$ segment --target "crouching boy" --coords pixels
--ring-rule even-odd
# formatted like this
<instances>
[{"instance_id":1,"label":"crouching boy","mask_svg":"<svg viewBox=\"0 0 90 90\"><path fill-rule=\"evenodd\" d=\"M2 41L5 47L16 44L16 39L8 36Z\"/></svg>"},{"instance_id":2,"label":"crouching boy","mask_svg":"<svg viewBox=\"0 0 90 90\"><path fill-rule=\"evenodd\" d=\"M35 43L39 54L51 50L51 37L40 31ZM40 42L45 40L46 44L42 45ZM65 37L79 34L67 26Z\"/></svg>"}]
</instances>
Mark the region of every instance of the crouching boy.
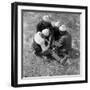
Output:
<instances>
[{"instance_id":1,"label":"crouching boy","mask_svg":"<svg viewBox=\"0 0 90 90\"><path fill-rule=\"evenodd\" d=\"M46 29L42 30L42 32L37 32L34 36L33 41L33 45L32 46L34 50L35 55L40 56L40 57L49 55L49 51L48 50L50 46L50 33L49 29Z\"/></svg>"}]
</instances>

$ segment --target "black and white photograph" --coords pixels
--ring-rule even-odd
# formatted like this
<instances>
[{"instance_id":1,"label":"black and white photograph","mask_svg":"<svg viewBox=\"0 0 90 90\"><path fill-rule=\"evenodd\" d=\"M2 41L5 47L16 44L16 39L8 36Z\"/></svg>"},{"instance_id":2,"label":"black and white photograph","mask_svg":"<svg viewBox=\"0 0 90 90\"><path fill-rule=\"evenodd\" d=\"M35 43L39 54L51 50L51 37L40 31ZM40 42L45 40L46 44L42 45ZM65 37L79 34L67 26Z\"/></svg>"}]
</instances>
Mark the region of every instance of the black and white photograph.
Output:
<instances>
[{"instance_id":1,"label":"black and white photograph","mask_svg":"<svg viewBox=\"0 0 90 90\"><path fill-rule=\"evenodd\" d=\"M65 83L76 82L87 82L86 78L87 72L86 66L87 62L86 57L86 30L87 32L86 23L86 7L79 7L67 6L66 5L65 9L63 5L57 5L57 8L53 5L50 6L45 4L44 5L34 4L28 4L24 6L24 2L23 4L18 3L14 3L13 7L15 18L13 15L13 23L15 22L16 27L13 31L17 29L17 31L15 34L15 38L17 38L15 42L18 43L15 45L19 48L15 48L17 53L15 53L17 59L14 68L15 72L11 78L15 78L15 80L17 82L13 82L13 85L33 85L37 83L38 85L42 83L43 85L44 83L47 85L50 83L54 83L56 82L57 84L67 82ZM18 7L15 10L14 7ZM15 62L14 59L13 62ZM14 76L16 75L16 78ZM18 12L17 14L15 13Z\"/></svg>"},{"instance_id":2,"label":"black and white photograph","mask_svg":"<svg viewBox=\"0 0 90 90\"><path fill-rule=\"evenodd\" d=\"M67 13L59 12L50 12L52 13L47 12L43 12L37 11L39 12L31 11L23 11L22 14L23 23L23 31L22 36L23 40L23 48L22 54L23 52L22 65L23 68L22 73L22 77L35 77L48 76L52 76L71 75L79 75L80 73L80 14Z\"/></svg>"}]
</instances>

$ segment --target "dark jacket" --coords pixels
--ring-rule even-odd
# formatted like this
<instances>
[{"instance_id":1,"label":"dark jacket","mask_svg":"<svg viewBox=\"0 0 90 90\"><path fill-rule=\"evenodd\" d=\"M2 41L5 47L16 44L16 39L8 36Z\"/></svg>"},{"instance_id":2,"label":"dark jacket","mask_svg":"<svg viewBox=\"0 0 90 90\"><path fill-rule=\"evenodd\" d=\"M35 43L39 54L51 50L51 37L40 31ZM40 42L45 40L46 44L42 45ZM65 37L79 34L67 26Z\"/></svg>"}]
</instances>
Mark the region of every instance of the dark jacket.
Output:
<instances>
[{"instance_id":1,"label":"dark jacket","mask_svg":"<svg viewBox=\"0 0 90 90\"><path fill-rule=\"evenodd\" d=\"M56 27L51 28L53 29L53 38L55 41L59 40L60 34L59 29L60 28Z\"/></svg>"},{"instance_id":2,"label":"dark jacket","mask_svg":"<svg viewBox=\"0 0 90 90\"><path fill-rule=\"evenodd\" d=\"M40 32L44 29L49 28L51 32L52 30L52 26L50 22L48 22L41 20L43 21L40 21L37 25L37 32L40 31Z\"/></svg>"},{"instance_id":3,"label":"dark jacket","mask_svg":"<svg viewBox=\"0 0 90 90\"><path fill-rule=\"evenodd\" d=\"M72 38L70 34L66 31L64 33L60 35L59 44L60 42L60 49L70 50L72 47Z\"/></svg>"},{"instance_id":4,"label":"dark jacket","mask_svg":"<svg viewBox=\"0 0 90 90\"><path fill-rule=\"evenodd\" d=\"M42 49L40 45L38 44L33 40L33 42L32 46L34 50L36 55L40 56L42 51Z\"/></svg>"}]
</instances>

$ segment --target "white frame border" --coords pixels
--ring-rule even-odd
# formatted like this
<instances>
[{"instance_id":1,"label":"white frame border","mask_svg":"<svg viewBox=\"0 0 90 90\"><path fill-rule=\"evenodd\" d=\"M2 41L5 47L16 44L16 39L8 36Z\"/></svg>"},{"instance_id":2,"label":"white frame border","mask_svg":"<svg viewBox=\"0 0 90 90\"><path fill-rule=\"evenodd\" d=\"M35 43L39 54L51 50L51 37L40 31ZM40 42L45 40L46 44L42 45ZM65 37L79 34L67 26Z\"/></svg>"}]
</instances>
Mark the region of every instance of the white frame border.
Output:
<instances>
[{"instance_id":1,"label":"white frame border","mask_svg":"<svg viewBox=\"0 0 90 90\"><path fill-rule=\"evenodd\" d=\"M46 7L42 6L44 7L29 6L24 6L20 5L22 6L18 6L18 84L25 84L40 83L44 83L53 82L57 82L72 81L76 81L85 80L85 10L83 9L79 9L63 8L58 8L50 7ZM42 77L33 77L21 79L21 66L20 68L21 64L21 11L22 9L27 10L37 10L41 11L39 10L43 11L41 10L46 11L57 11L61 12L59 11L64 12L73 12L82 13L80 17L80 75L74 75L76 76L72 75L67 76L69 75L58 76L54 76L50 77L51 76L47 76L40 78Z\"/></svg>"}]
</instances>

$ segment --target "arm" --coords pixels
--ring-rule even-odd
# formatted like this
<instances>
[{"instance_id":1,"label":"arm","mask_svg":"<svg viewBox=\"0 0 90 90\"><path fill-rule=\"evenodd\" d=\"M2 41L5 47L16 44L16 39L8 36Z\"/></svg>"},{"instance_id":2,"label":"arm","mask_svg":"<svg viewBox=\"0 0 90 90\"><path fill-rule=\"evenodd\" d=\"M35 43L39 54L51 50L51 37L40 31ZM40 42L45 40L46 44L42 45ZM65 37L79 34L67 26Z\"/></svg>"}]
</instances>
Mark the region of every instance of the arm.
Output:
<instances>
[{"instance_id":1,"label":"arm","mask_svg":"<svg viewBox=\"0 0 90 90\"><path fill-rule=\"evenodd\" d=\"M63 46L65 42L67 37L66 36L62 36L59 40L60 41L55 41L55 46L62 47Z\"/></svg>"},{"instance_id":2,"label":"arm","mask_svg":"<svg viewBox=\"0 0 90 90\"><path fill-rule=\"evenodd\" d=\"M39 22L36 27L38 33L39 30L41 32L43 28L42 22Z\"/></svg>"},{"instance_id":3,"label":"arm","mask_svg":"<svg viewBox=\"0 0 90 90\"><path fill-rule=\"evenodd\" d=\"M68 36L62 36L59 41L59 44L62 44L66 41L67 37Z\"/></svg>"},{"instance_id":4,"label":"arm","mask_svg":"<svg viewBox=\"0 0 90 90\"><path fill-rule=\"evenodd\" d=\"M47 51L49 49L50 45L50 41L47 41L48 45L46 46L44 41L41 46L42 48L42 52Z\"/></svg>"},{"instance_id":5,"label":"arm","mask_svg":"<svg viewBox=\"0 0 90 90\"><path fill-rule=\"evenodd\" d=\"M40 31L40 23L38 23L36 27L37 32Z\"/></svg>"}]
</instances>

